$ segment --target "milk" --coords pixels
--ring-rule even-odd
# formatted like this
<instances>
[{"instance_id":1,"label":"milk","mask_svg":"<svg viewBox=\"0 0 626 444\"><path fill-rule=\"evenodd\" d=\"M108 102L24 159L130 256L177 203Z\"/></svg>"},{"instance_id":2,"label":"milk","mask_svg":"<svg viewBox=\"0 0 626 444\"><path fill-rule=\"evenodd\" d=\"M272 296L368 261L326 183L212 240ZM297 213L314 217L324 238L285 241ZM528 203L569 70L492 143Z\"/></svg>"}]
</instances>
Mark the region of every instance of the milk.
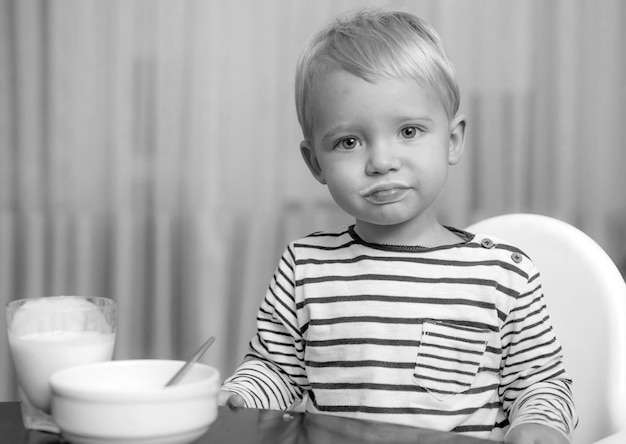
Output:
<instances>
[{"instance_id":1,"label":"milk","mask_svg":"<svg viewBox=\"0 0 626 444\"><path fill-rule=\"evenodd\" d=\"M9 342L19 384L31 403L38 408L49 413L51 401L51 391L48 380L52 373L63 368L87 363L110 360L113 353L115 337L115 333L104 333L97 331L46 331L21 334L17 335L9 333Z\"/></svg>"}]
</instances>

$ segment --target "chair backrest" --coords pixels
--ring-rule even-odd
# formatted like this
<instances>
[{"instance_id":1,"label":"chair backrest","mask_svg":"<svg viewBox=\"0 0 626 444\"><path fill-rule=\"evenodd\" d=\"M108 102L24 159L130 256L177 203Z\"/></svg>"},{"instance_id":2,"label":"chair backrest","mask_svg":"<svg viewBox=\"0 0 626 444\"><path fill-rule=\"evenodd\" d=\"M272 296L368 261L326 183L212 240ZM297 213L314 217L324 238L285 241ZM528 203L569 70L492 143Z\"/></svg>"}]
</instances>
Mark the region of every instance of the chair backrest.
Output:
<instances>
[{"instance_id":1,"label":"chair backrest","mask_svg":"<svg viewBox=\"0 0 626 444\"><path fill-rule=\"evenodd\" d=\"M546 303L558 338L564 349L566 369L574 381L573 389L576 406L580 421L574 436L574 444L588 444L626 428L626 285L620 272L607 254L594 240L578 229L562 221L550 217L532 214L508 214L487 219L471 225L466 230L475 233L484 233L507 241L521 249L535 262L541 274Z\"/></svg>"}]
</instances>

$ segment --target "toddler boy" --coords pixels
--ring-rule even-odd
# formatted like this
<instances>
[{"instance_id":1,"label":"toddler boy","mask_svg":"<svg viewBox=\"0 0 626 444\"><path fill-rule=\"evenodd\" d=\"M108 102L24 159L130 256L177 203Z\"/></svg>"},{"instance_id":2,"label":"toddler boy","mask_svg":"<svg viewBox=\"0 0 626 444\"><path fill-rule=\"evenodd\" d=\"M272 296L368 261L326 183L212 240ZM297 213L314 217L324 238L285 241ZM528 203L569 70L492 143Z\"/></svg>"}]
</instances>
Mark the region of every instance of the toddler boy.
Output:
<instances>
[{"instance_id":1,"label":"toddler boy","mask_svg":"<svg viewBox=\"0 0 626 444\"><path fill-rule=\"evenodd\" d=\"M576 423L570 380L563 366L561 350L548 319L537 268L521 250L499 239L444 226L437 221L436 202L444 189L449 165L457 164L463 152L466 119L458 113L460 97L454 70L435 31L419 18L404 12L366 10L334 23L314 37L301 55L296 74L296 105L304 138L299 148L313 176L328 188L335 202L356 220L353 225L315 233L290 243L282 256L257 316L258 329L243 363L224 384L221 401L227 405L290 410L307 394L306 411L400 423L519 443L568 443Z\"/></svg>"}]
</instances>

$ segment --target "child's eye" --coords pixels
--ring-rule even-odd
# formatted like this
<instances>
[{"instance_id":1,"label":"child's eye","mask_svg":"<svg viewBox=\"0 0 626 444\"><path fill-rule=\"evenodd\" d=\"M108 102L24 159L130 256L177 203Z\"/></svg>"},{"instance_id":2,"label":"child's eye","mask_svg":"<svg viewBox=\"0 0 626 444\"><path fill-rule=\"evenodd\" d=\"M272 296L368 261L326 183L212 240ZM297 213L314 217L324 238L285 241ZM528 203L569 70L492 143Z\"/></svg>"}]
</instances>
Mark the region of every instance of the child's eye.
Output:
<instances>
[{"instance_id":1,"label":"child's eye","mask_svg":"<svg viewBox=\"0 0 626 444\"><path fill-rule=\"evenodd\" d=\"M336 145L336 147L345 150L353 150L359 146L359 140L353 137L348 137L341 139Z\"/></svg>"},{"instance_id":2,"label":"child's eye","mask_svg":"<svg viewBox=\"0 0 626 444\"><path fill-rule=\"evenodd\" d=\"M402 128L400 132L402 137L405 139L412 139L416 137L422 132L418 127L414 126L409 126Z\"/></svg>"}]
</instances>

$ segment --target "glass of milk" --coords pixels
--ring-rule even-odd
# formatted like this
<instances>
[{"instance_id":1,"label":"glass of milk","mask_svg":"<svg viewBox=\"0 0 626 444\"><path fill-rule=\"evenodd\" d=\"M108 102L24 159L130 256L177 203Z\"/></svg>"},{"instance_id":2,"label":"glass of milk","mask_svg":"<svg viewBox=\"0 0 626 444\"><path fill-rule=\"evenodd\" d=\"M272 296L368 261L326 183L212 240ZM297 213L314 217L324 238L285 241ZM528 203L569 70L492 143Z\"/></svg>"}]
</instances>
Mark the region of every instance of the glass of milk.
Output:
<instances>
[{"instance_id":1,"label":"glass of milk","mask_svg":"<svg viewBox=\"0 0 626 444\"><path fill-rule=\"evenodd\" d=\"M50 410L52 397L49 378L55 371L72 366L101 361L111 360L113 354L117 321L117 303L107 298L72 296L51 296L16 300L8 303L6 309L9 345L18 381L23 421L26 428L59 433L59 429L53 422Z\"/></svg>"}]
</instances>

